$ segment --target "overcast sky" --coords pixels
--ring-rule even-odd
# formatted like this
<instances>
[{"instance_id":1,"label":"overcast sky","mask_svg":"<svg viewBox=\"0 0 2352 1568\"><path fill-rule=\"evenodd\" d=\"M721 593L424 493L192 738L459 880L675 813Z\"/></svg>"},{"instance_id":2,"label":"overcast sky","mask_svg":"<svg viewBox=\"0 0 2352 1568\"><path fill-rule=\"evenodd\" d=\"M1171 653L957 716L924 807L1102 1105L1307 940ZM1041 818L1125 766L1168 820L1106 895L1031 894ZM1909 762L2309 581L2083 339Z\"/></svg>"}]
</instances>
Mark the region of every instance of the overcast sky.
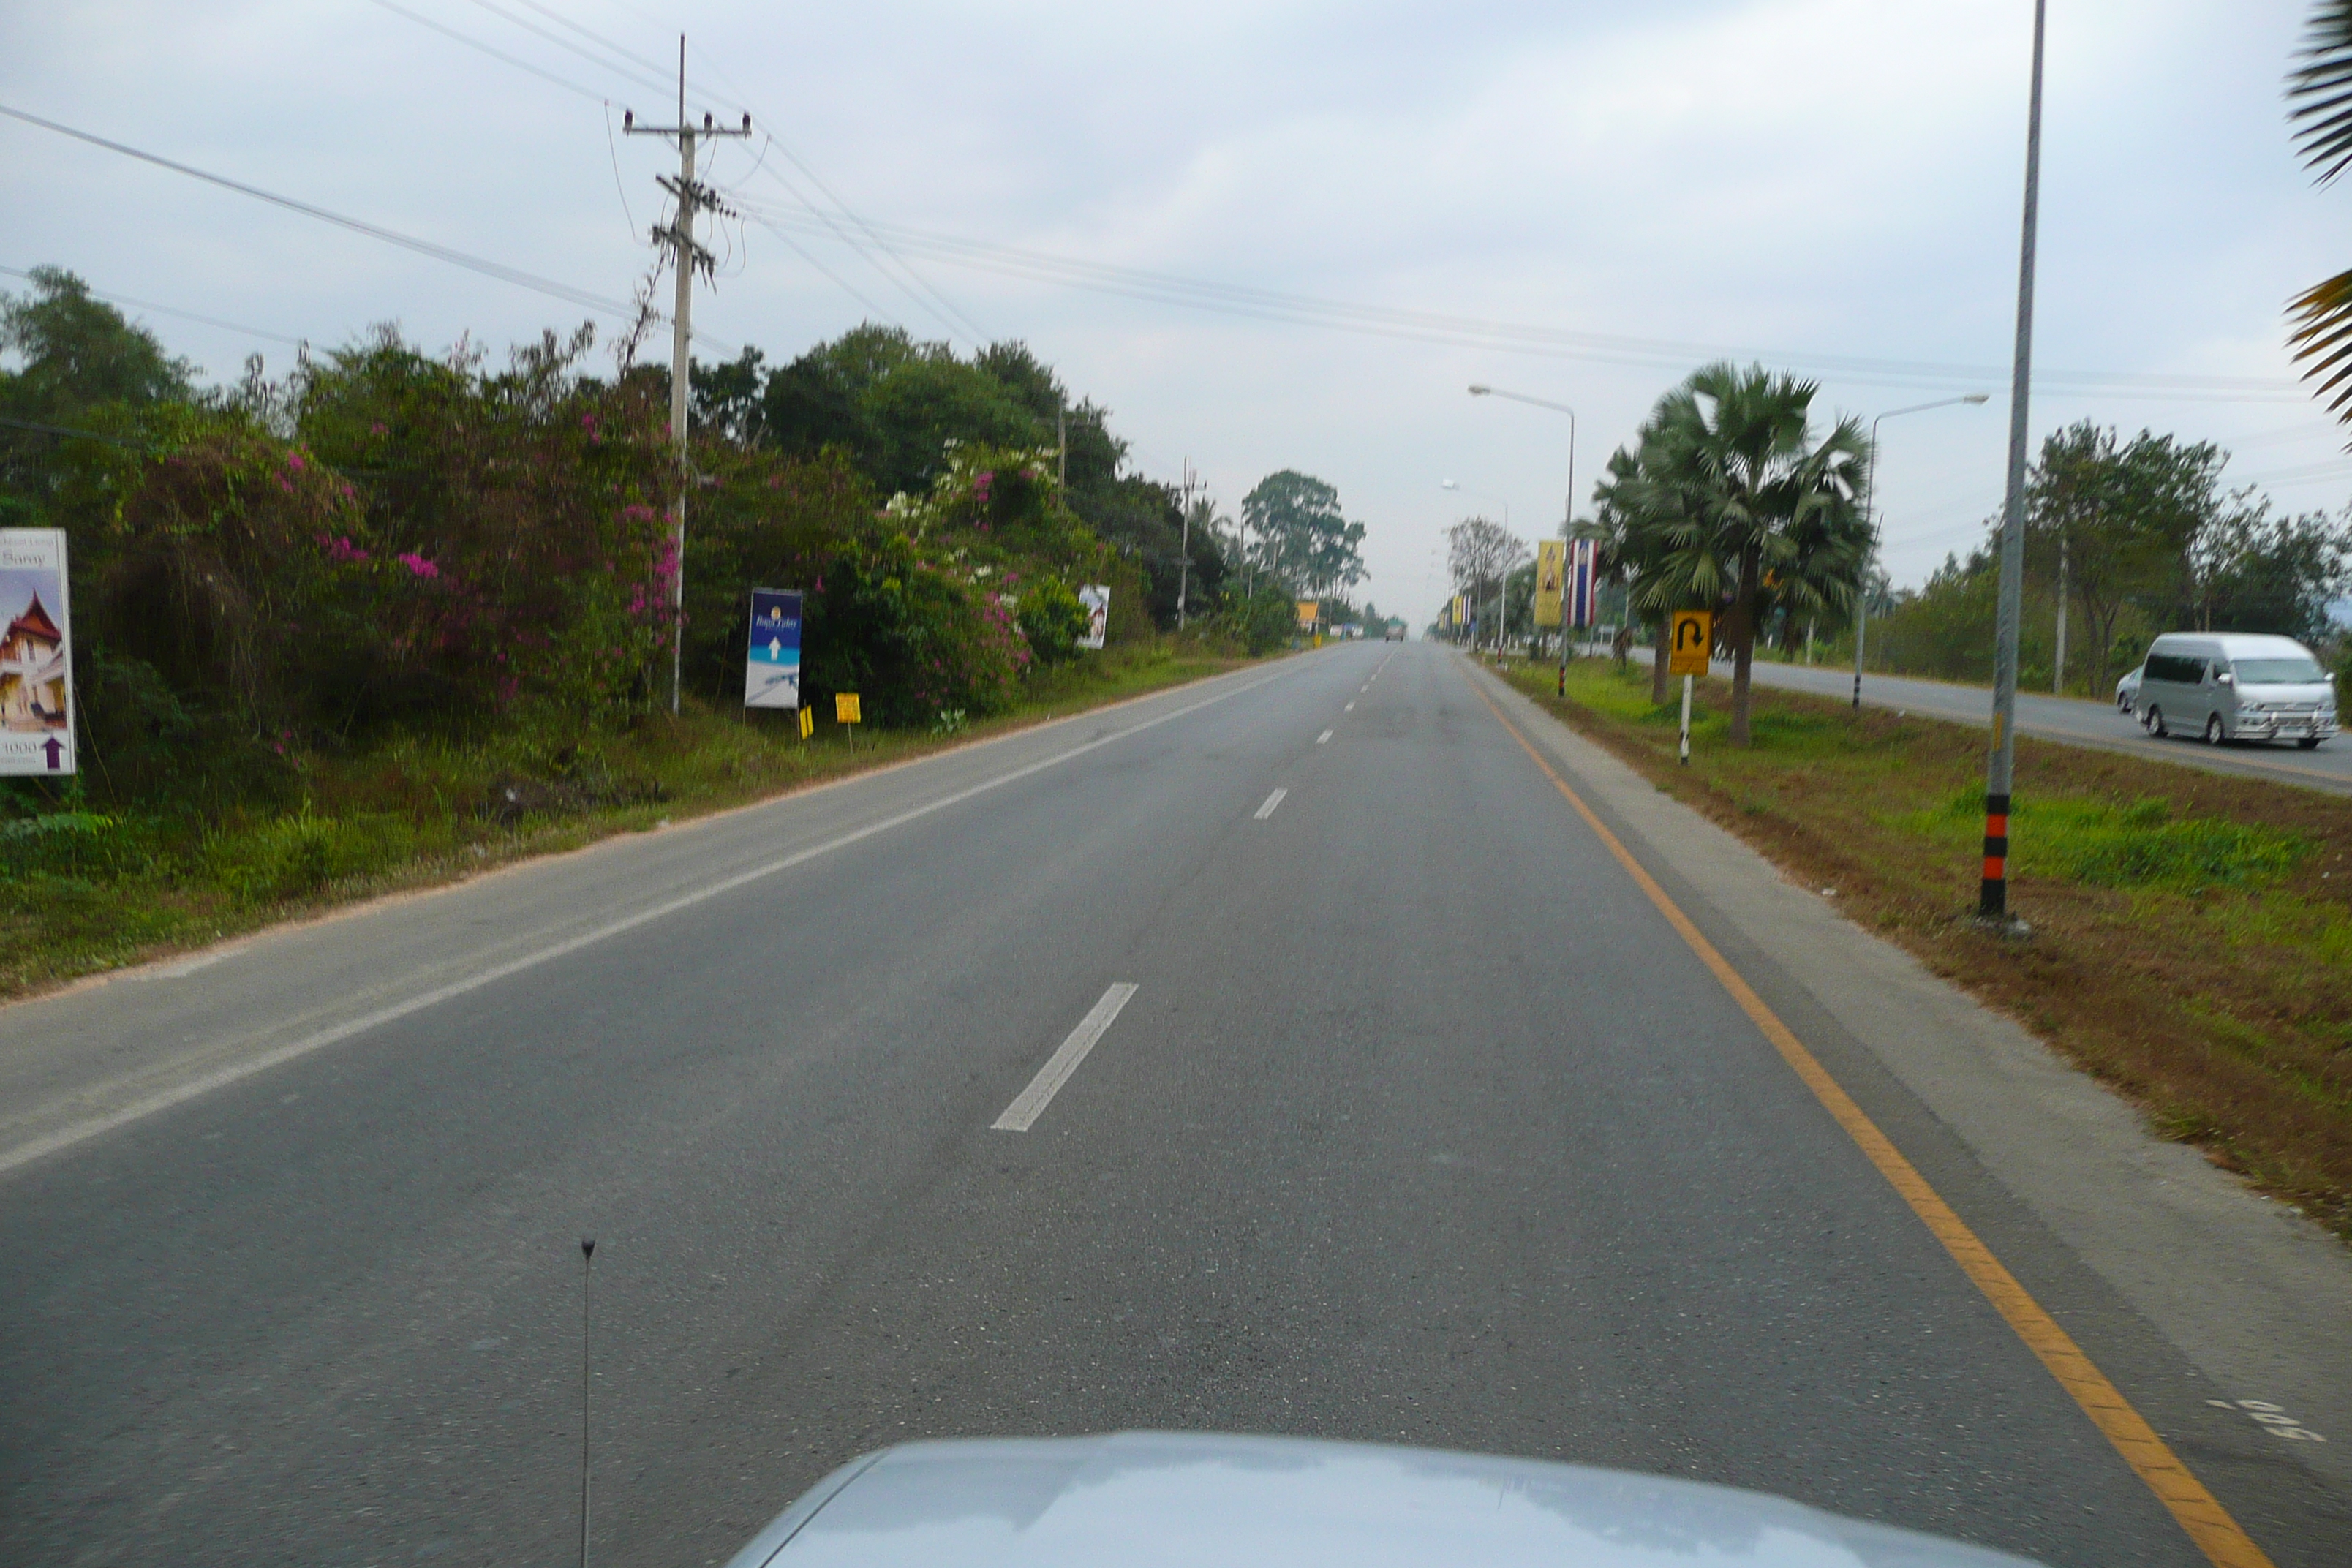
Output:
<instances>
[{"instance_id":1,"label":"overcast sky","mask_svg":"<svg viewBox=\"0 0 2352 1568\"><path fill-rule=\"evenodd\" d=\"M676 97L561 45L668 60L688 33L690 113L753 114L761 134L720 151L715 178L774 215L822 201L805 170L867 221L1205 282L1548 330L1510 348L1406 339L1133 299L903 253L922 284L834 237L731 226L714 240L728 266L695 310L714 344L757 344L777 362L877 314L929 338L1020 338L1112 412L1144 473L1173 480L1187 458L1229 510L1263 474L1291 466L1328 479L1369 530L1370 597L1423 620L1443 590L1431 561L1443 528L1474 505L1530 537L1559 525L1569 450L1566 418L1465 394L1477 381L1575 405L1579 499L1660 393L1709 353L1753 355L1821 377L1820 411L1871 414L1979 388L1994 400L1888 422L1878 482L1889 569L1909 584L1973 541L2000 496L2024 142L2031 0L1661 0L1483 5L1199 1L1183 6L691 4L588 0L283 0L252 4L77 3L0 7L0 103L608 297L630 293L674 152L618 132L621 108L667 121ZM2080 417L2221 441L2237 454L2227 472L2295 510L2340 508L2352 488L2339 432L2296 386L2282 342L2284 300L2352 263L2352 190L2314 190L2294 159L2280 93L2308 0L2053 0L2048 68L2033 437ZM325 344L389 319L436 348L467 332L493 346L583 319L579 308L12 121L0 120L0 267L68 266L99 289ZM283 342L134 309L170 345L220 378Z\"/></svg>"}]
</instances>

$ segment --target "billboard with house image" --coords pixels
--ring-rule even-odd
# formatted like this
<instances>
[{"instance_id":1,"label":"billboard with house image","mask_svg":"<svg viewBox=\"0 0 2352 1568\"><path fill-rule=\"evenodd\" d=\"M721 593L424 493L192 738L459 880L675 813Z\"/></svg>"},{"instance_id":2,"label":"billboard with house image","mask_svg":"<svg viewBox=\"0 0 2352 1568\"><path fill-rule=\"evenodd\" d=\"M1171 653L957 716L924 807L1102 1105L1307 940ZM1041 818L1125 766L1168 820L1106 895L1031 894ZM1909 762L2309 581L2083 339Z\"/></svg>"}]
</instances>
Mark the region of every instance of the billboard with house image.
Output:
<instances>
[{"instance_id":1,"label":"billboard with house image","mask_svg":"<svg viewBox=\"0 0 2352 1568\"><path fill-rule=\"evenodd\" d=\"M69 773L75 771L71 704L71 669L65 537L60 530L0 530L0 774Z\"/></svg>"}]
</instances>

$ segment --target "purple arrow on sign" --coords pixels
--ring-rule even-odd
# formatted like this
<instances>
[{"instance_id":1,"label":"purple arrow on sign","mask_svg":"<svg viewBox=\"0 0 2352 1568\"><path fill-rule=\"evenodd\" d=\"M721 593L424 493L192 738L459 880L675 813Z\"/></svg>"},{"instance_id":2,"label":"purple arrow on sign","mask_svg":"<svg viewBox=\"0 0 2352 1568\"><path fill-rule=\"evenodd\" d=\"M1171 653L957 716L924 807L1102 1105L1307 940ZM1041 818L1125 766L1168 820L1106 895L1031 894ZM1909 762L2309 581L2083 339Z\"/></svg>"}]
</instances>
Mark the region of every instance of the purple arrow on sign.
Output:
<instances>
[{"instance_id":1,"label":"purple arrow on sign","mask_svg":"<svg viewBox=\"0 0 2352 1568\"><path fill-rule=\"evenodd\" d=\"M43 749L46 752L47 766L52 772L59 768L61 756L64 750L64 743L53 735L44 742Z\"/></svg>"}]
</instances>

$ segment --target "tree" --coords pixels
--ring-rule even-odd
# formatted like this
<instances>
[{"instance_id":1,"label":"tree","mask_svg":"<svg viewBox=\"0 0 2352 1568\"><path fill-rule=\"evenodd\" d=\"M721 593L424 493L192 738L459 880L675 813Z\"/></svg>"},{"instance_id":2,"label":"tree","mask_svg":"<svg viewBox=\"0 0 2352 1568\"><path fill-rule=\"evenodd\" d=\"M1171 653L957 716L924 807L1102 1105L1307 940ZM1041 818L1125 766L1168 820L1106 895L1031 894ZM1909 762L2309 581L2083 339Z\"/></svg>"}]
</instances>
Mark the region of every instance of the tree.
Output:
<instances>
[{"instance_id":1,"label":"tree","mask_svg":"<svg viewBox=\"0 0 2352 1568\"><path fill-rule=\"evenodd\" d=\"M2313 12L2301 56L2304 64L2287 77L2298 152L2321 185L2333 184L2352 163L2352 0L2321 0ZM2297 360L2310 362L2304 375L2319 381L2318 391L2340 420L2352 413L2352 271L2345 271L2316 285L2291 301L2291 320L2296 323L2289 340Z\"/></svg>"},{"instance_id":2,"label":"tree","mask_svg":"<svg viewBox=\"0 0 2352 1568\"><path fill-rule=\"evenodd\" d=\"M1639 612L1654 621L1655 635L1652 663L1652 702L1659 705L1668 700L1667 612L1680 605L1662 568L1666 536L1661 525L1668 520L1675 498L1643 470L1641 455L1654 434L1654 423L1643 426L1633 447L1620 446L1606 462L1602 478L1595 484L1592 529L1597 537L1601 570L1625 585L1629 612Z\"/></svg>"},{"instance_id":3,"label":"tree","mask_svg":"<svg viewBox=\"0 0 2352 1568\"><path fill-rule=\"evenodd\" d=\"M1366 527L1344 519L1336 489L1322 480L1287 468L1264 478L1243 500L1244 525L1257 537L1255 563L1293 587L1309 593L1341 591L1362 580L1365 574L1360 552Z\"/></svg>"},{"instance_id":4,"label":"tree","mask_svg":"<svg viewBox=\"0 0 2352 1568\"><path fill-rule=\"evenodd\" d=\"M1859 421L1849 416L1816 443L1809 419L1817 384L1756 365L1743 371L1723 362L1702 369L1662 400L1653 416L1654 432L1639 455L1648 491L1664 493L1652 551L1669 587L1711 596L1723 605L1721 640L1734 664L1730 737L1738 745L1750 739L1751 668L1756 637L1768 614L1816 615L1848 610L1867 548L1867 532L1856 498L1868 442Z\"/></svg>"},{"instance_id":5,"label":"tree","mask_svg":"<svg viewBox=\"0 0 2352 1568\"><path fill-rule=\"evenodd\" d=\"M1474 515L1446 530L1448 570L1458 591L1470 596L1472 614L1486 623L1495 616L1491 607L1508 573L1529 556L1529 545L1493 521ZM1500 647L1501 627L1493 627Z\"/></svg>"},{"instance_id":6,"label":"tree","mask_svg":"<svg viewBox=\"0 0 2352 1568\"><path fill-rule=\"evenodd\" d=\"M2198 539L2190 557L2195 624L2201 629L2279 634L2315 645L2326 640L2333 629L2330 606L2352 588L2352 529L2317 513L2273 518L2266 501L2242 497Z\"/></svg>"},{"instance_id":7,"label":"tree","mask_svg":"<svg viewBox=\"0 0 2352 1568\"><path fill-rule=\"evenodd\" d=\"M2185 444L2144 430L2128 444L2119 444L2116 431L2085 420L2049 436L2028 481L2025 519L2028 563L2037 576L2054 580L2061 542L2064 544L2069 601L2081 606L2088 626L2094 691L2105 689L2118 615L2130 602L2169 597L2197 540L2220 515L2219 474L2228 457L2210 443Z\"/></svg>"},{"instance_id":8,"label":"tree","mask_svg":"<svg viewBox=\"0 0 2352 1568\"><path fill-rule=\"evenodd\" d=\"M110 434L122 413L189 398L195 366L167 354L151 331L130 323L117 309L93 298L81 279L62 268L42 266L31 270L32 292L22 298L0 295L0 350L19 355L21 369L0 372L0 416L70 429L96 426ZM58 473L51 461L58 437L0 426L0 494L29 499L49 493Z\"/></svg>"}]
</instances>

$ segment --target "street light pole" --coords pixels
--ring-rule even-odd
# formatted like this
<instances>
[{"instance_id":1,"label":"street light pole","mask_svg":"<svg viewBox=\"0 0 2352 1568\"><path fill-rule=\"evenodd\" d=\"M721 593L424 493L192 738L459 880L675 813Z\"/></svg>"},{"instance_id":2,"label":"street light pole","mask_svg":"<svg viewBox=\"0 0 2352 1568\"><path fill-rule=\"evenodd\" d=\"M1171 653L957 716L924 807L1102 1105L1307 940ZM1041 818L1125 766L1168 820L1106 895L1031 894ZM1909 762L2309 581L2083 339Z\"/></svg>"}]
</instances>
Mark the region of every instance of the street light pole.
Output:
<instances>
[{"instance_id":1,"label":"street light pole","mask_svg":"<svg viewBox=\"0 0 2352 1568\"><path fill-rule=\"evenodd\" d=\"M1855 661L1852 705L1859 710L1862 688L1870 565L1875 556L1877 542L1874 517L1874 475L1878 439L1877 426L1885 418L1958 405L1981 405L1989 401L1989 394L1974 393L1900 408L1880 414L1872 420L1869 449L1866 457L1864 489L1864 521L1871 536L1857 580L1855 637Z\"/></svg>"},{"instance_id":2,"label":"street light pole","mask_svg":"<svg viewBox=\"0 0 2352 1568\"><path fill-rule=\"evenodd\" d=\"M1986 815L1979 920L2007 927L2006 862L2015 747L2013 727L2021 613L2023 540L2023 495L2026 458L2041 145L2045 0L2035 0L2027 151L2012 385L2012 400L1997 611L1991 747L1987 764Z\"/></svg>"},{"instance_id":3,"label":"street light pole","mask_svg":"<svg viewBox=\"0 0 2352 1568\"><path fill-rule=\"evenodd\" d=\"M1472 384L1467 390L1472 396L1496 396L1565 414L1570 420L1567 490L1562 528L1562 540L1569 541L1572 535L1575 503L1575 465L1577 416L1574 409L1569 405L1495 388L1485 384ZM1567 616L1564 601L1559 639L1558 694L1564 698L1568 659Z\"/></svg>"}]
</instances>

